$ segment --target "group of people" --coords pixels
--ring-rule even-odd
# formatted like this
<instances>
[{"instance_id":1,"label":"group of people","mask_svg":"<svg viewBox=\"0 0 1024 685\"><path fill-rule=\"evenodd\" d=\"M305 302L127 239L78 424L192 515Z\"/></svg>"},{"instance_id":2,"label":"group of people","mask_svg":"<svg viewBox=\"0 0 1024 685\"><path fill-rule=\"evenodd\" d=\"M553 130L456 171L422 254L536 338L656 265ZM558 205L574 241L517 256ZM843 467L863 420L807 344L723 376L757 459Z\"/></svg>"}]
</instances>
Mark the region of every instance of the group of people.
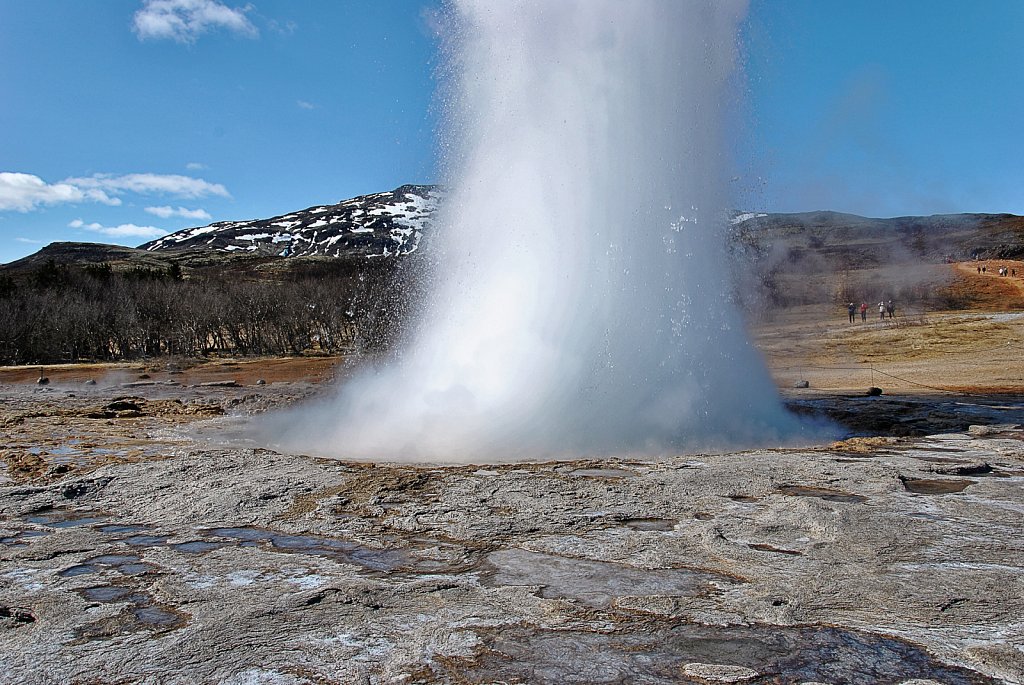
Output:
<instances>
[{"instance_id":1,"label":"group of people","mask_svg":"<svg viewBox=\"0 0 1024 685\"><path fill-rule=\"evenodd\" d=\"M894 318L895 308L895 303L891 300L878 302L879 319L885 319L887 314L890 319ZM856 315L858 308L854 302L849 302L848 307L849 320L852 324L856 319ZM869 307L866 302L862 302L859 307L861 321L867 321L867 312Z\"/></svg>"},{"instance_id":2,"label":"group of people","mask_svg":"<svg viewBox=\"0 0 1024 685\"><path fill-rule=\"evenodd\" d=\"M1016 269L1011 269L1007 267L1000 267L998 270L998 274L1001 276L1011 276L1016 277ZM983 265L977 267L977 272L980 274L987 272L987 266Z\"/></svg>"}]
</instances>

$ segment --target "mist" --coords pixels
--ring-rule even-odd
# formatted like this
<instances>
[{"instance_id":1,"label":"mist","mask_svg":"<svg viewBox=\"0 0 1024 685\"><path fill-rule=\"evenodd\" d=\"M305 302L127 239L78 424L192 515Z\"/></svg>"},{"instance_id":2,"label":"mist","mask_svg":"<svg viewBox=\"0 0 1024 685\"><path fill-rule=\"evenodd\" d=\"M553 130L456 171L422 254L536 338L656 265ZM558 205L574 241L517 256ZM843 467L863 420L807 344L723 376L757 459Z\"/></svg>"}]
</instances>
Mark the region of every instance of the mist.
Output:
<instances>
[{"instance_id":1,"label":"mist","mask_svg":"<svg viewBox=\"0 0 1024 685\"><path fill-rule=\"evenodd\" d=\"M676 2L672 0L511 1L457 0L446 15L444 99L447 198L425 249L431 257L430 297L424 301L408 336L384 359L351 375L331 396L260 421L265 440L278 449L346 458L456 462L607 456L646 456L771 444L798 439L806 429L784 409L729 293L732 285L725 248L728 200L722 123L736 61L736 33L747 7L741 1Z\"/></svg>"}]
</instances>

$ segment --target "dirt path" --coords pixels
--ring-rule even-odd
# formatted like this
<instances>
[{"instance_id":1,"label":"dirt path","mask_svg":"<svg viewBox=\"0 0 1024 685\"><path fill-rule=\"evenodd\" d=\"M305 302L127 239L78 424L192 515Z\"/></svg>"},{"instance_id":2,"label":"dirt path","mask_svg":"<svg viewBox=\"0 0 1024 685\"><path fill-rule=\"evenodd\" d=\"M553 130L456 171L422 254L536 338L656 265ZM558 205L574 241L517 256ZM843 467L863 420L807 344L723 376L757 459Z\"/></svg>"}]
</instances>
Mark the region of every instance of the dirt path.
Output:
<instances>
[{"instance_id":1,"label":"dirt path","mask_svg":"<svg viewBox=\"0 0 1024 685\"><path fill-rule=\"evenodd\" d=\"M954 292L958 292L971 300L973 307L986 310L1001 311L1024 308L1024 262L1012 260L985 260L979 261L960 262L953 265L957 279L953 285ZM1006 268L1016 275L999 276L999 268Z\"/></svg>"}]
</instances>

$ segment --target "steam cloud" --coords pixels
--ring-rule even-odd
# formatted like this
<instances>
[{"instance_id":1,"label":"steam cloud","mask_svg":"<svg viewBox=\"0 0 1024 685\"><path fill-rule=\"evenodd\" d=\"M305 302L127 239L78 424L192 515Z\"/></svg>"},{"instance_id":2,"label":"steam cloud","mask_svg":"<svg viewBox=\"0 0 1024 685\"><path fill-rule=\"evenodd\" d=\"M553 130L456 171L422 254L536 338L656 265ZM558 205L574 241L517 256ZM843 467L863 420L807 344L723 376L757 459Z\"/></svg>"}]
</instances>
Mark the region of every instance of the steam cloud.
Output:
<instances>
[{"instance_id":1,"label":"steam cloud","mask_svg":"<svg viewBox=\"0 0 1024 685\"><path fill-rule=\"evenodd\" d=\"M437 260L432 292L409 342L386 363L343 384L334 398L272 418L268 427L278 448L350 458L475 461L610 455L653 455L713 447L775 443L798 435L803 429L780 405L773 385L728 296L729 284L724 247L725 201L720 123L727 80L735 66L735 37L746 3L735 0L559 0L457 0L452 8L448 52L449 197L428 248Z\"/></svg>"}]
</instances>

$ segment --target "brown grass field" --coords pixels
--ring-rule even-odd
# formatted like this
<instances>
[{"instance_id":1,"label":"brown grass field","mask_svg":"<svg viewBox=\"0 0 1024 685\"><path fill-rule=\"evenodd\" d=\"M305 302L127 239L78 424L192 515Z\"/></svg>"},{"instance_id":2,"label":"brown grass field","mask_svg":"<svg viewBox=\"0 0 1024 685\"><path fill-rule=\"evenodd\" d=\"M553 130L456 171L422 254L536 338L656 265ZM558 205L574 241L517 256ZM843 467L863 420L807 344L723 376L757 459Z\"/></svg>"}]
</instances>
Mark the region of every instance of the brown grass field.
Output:
<instances>
[{"instance_id":1,"label":"brown grass field","mask_svg":"<svg viewBox=\"0 0 1024 685\"><path fill-rule=\"evenodd\" d=\"M1024 262L994 261L951 264L950 292L968 305L967 309L936 311L898 309L896 318L879 321L875 307L869 309L867 322L848 323L845 308L808 305L775 312L772 321L752 326L752 335L779 387L788 394L865 392L869 386L881 387L886 394L933 394L938 391L962 394L1024 394ZM220 359L206 361L157 359L131 363L0 367L0 383L34 383L42 371L52 382L78 382L115 378L118 382L174 380L186 385L231 380L248 386L263 378L267 383L297 381L317 383L334 378L342 357L294 357L290 358ZM1017 277L999 277L998 266L1017 269ZM810 388L798 391L792 389L800 381L808 381ZM985 274L976 273L980 265L988 267Z\"/></svg>"},{"instance_id":2,"label":"brown grass field","mask_svg":"<svg viewBox=\"0 0 1024 685\"><path fill-rule=\"evenodd\" d=\"M800 381L809 382L808 392L862 392L871 386L881 387L888 394L933 394L938 390L952 393L1013 394L1024 392L1024 262L992 261L953 264L950 291L968 305L968 309L936 311L898 309L895 319L878 320L876 308L870 307L866 322L849 323L845 308L801 307L780 312L772 322L753 327L755 343L761 349L779 387L788 392ZM1017 277L1000 277L997 271L999 266L1017 269ZM977 266L986 265L986 274L977 274Z\"/></svg>"}]
</instances>

